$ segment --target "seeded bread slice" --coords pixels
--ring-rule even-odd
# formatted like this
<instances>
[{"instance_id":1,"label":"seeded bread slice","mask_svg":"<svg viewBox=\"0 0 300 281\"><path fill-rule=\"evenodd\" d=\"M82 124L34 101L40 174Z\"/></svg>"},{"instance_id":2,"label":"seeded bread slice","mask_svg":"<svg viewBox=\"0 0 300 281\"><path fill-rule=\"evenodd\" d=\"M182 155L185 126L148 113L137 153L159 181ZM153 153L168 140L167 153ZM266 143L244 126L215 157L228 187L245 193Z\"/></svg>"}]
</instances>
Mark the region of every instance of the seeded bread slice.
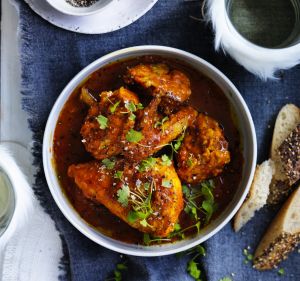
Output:
<instances>
[{"instance_id":1,"label":"seeded bread slice","mask_svg":"<svg viewBox=\"0 0 300 281\"><path fill-rule=\"evenodd\" d=\"M234 229L237 233L254 215L254 213L260 209L266 204L269 193L269 188L273 175L275 171L274 164L272 160L264 161L261 165L257 165L253 181L246 199L242 206L236 215L234 219Z\"/></svg>"},{"instance_id":2,"label":"seeded bread slice","mask_svg":"<svg viewBox=\"0 0 300 281\"><path fill-rule=\"evenodd\" d=\"M270 186L270 194L267 203L271 205L277 204L283 201L288 195L291 192L289 182L286 176L279 154L278 149L283 142L295 128L300 122L300 109L296 106L292 104L287 104L282 108L278 114L275 124L272 141L270 155L271 159L274 161L275 167L275 173L272 182Z\"/></svg>"},{"instance_id":3,"label":"seeded bread slice","mask_svg":"<svg viewBox=\"0 0 300 281\"><path fill-rule=\"evenodd\" d=\"M289 182L289 185L292 185L297 182L300 178L300 125L299 123L296 127L290 134L283 142L278 149L278 153L280 157L281 163L283 167L286 176Z\"/></svg>"},{"instance_id":4,"label":"seeded bread slice","mask_svg":"<svg viewBox=\"0 0 300 281\"><path fill-rule=\"evenodd\" d=\"M293 187L292 189L287 180L284 181L276 180L273 178L270 185L270 192L267 200L267 204L270 205L275 205L283 203L286 199L292 192L294 189Z\"/></svg>"},{"instance_id":5,"label":"seeded bread slice","mask_svg":"<svg viewBox=\"0 0 300 281\"><path fill-rule=\"evenodd\" d=\"M275 180L285 180L286 178L283 169L280 169L281 165L280 164L280 158L278 154L278 149L282 143L296 127L300 122L300 109L296 106L292 104L287 104L282 108L278 114L275 124L272 141L270 154L271 158L275 163L276 172L274 176Z\"/></svg>"},{"instance_id":6,"label":"seeded bread slice","mask_svg":"<svg viewBox=\"0 0 300 281\"><path fill-rule=\"evenodd\" d=\"M298 187L292 194L285 203L271 224L256 250L254 257L254 268L261 270L266 270L274 268L283 260L287 258L288 254L299 244L300 240L300 188Z\"/></svg>"}]
</instances>

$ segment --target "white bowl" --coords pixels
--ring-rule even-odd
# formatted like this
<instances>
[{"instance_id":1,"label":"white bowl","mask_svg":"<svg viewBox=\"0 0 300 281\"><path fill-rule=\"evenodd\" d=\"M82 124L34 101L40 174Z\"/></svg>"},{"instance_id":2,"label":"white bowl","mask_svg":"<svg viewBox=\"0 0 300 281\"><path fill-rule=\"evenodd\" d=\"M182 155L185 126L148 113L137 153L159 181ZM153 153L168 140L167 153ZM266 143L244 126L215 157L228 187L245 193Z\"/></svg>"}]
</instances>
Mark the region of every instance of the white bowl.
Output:
<instances>
[{"instance_id":1,"label":"white bowl","mask_svg":"<svg viewBox=\"0 0 300 281\"><path fill-rule=\"evenodd\" d=\"M161 256L175 253L189 249L203 242L215 234L226 225L238 210L246 196L253 178L256 163L257 149L255 129L250 113L246 104L239 92L226 76L213 66L204 60L187 52L168 47L156 46L139 46L124 49L111 53L93 62L76 75L61 93L53 107L48 120L45 131L43 145L43 161L46 178L51 192L58 206L68 220L81 232L86 236L95 242L107 248L121 253L138 256ZM164 57L175 58L183 61L191 66L211 79L221 88L228 99L233 112L237 119L239 132L240 132L242 144L244 163L241 183L232 200L225 210L195 237L174 243L157 246L145 246L128 244L118 241L106 236L92 227L82 219L78 213L73 208L60 187L53 164L53 138L54 132L59 115L65 103L74 90L90 75L101 67L116 61L140 56L144 55L158 55Z\"/></svg>"},{"instance_id":2,"label":"white bowl","mask_svg":"<svg viewBox=\"0 0 300 281\"><path fill-rule=\"evenodd\" d=\"M94 14L98 12L106 6L111 2L114 0L100 0L98 1L94 4L88 7L75 7L68 3L64 0L46 0L52 7L64 14L75 16L85 16ZM44 1L46 1L45 0L41 0Z\"/></svg>"}]
</instances>

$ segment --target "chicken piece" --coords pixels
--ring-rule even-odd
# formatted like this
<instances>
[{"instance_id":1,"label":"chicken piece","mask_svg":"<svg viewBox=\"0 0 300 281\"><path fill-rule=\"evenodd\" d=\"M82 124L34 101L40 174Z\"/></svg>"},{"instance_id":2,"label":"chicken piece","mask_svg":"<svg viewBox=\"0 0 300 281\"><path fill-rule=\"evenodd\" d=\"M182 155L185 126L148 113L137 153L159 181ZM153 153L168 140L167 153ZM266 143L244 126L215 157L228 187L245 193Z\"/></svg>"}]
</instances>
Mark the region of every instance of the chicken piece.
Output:
<instances>
[{"instance_id":1,"label":"chicken piece","mask_svg":"<svg viewBox=\"0 0 300 281\"><path fill-rule=\"evenodd\" d=\"M225 165L230 162L230 154L228 150L228 143L225 138L222 130L217 121L206 115L200 113L192 126L188 128L187 133L184 138L183 143L177 155L178 168L177 173L182 180L187 183L195 184L211 177L216 176L221 173Z\"/></svg>"},{"instance_id":2,"label":"chicken piece","mask_svg":"<svg viewBox=\"0 0 300 281\"><path fill-rule=\"evenodd\" d=\"M167 65L163 64L141 64L128 69L128 72L124 79L126 83L130 84L134 84L136 83L146 89L150 90L150 93L155 97L162 97L167 98L171 102L176 102L181 103L187 100L191 96L190 82L189 78L183 73L177 70L170 71Z\"/></svg>"},{"instance_id":3,"label":"chicken piece","mask_svg":"<svg viewBox=\"0 0 300 281\"><path fill-rule=\"evenodd\" d=\"M156 237L165 237L172 232L180 214L183 208L183 199L181 183L172 164L169 166L162 165L160 158L152 160L151 165L141 171L136 170L136 165L125 164L122 174L120 171L116 173L116 169L110 170L100 163L96 161L77 165L71 165L68 170L68 175L73 178L78 186L86 197L98 203L102 204L114 214L131 226L143 232L151 234ZM116 164L118 170L122 165L118 160Z\"/></svg>"},{"instance_id":4,"label":"chicken piece","mask_svg":"<svg viewBox=\"0 0 300 281\"><path fill-rule=\"evenodd\" d=\"M158 121L160 116L157 112L157 108L159 104L159 99L153 99L149 105L144 111L143 117L140 123L140 132L142 135L142 139L137 142L127 142L125 146L123 154L128 159L132 161L140 161L152 155L177 138L193 121L197 117L197 112L191 107L184 107L176 113L169 116L167 120L160 126L156 126Z\"/></svg>"},{"instance_id":5,"label":"chicken piece","mask_svg":"<svg viewBox=\"0 0 300 281\"><path fill-rule=\"evenodd\" d=\"M87 151L91 153L95 158L101 160L121 153L124 147L126 133L133 128L135 123L132 112L129 111L126 107L130 104L135 106L135 105L139 104L139 100L136 94L122 87L120 89L113 92L102 92L100 96L100 102L95 104L91 105L87 116L80 132L83 138L82 141Z\"/></svg>"}]
</instances>

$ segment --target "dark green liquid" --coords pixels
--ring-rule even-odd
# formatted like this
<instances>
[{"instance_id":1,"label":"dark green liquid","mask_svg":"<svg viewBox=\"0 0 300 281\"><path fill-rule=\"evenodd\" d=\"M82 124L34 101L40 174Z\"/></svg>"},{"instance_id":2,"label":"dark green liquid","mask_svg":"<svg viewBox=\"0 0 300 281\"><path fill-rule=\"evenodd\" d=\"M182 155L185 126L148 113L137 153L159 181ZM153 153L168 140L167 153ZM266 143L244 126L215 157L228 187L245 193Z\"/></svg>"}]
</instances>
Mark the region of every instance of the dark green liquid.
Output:
<instances>
[{"instance_id":1,"label":"dark green liquid","mask_svg":"<svg viewBox=\"0 0 300 281\"><path fill-rule=\"evenodd\" d=\"M283 47L292 43L295 38L292 38L296 25L296 20L295 9L290 0L232 0L228 2L228 13L232 23L240 34L248 40L257 45L264 47L273 48Z\"/></svg>"}]
</instances>

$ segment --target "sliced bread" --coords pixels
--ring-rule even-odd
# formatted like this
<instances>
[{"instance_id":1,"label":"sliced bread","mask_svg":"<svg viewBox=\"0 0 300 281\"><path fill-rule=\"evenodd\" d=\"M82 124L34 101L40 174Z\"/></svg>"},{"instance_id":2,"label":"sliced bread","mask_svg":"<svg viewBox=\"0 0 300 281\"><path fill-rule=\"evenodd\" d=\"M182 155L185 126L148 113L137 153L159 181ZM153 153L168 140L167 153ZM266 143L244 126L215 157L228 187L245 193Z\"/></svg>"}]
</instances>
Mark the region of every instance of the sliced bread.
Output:
<instances>
[{"instance_id":1,"label":"sliced bread","mask_svg":"<svg viewBox=\"0 0 300 281\"><path fill-rule=\"evenodd\" d=\"M253 181L248 195L242 206L236 215L234 219L234 229L237 233L254 215L254 213L260 209L266 204L269 193L269 188L273 175L275 171L274 165L272 160L264 161L261 165L257 165Z\"/></svg>"},{"instance_id":2,"label":"sliced bread","mask_svg":"<svg viewBox=\"0 0 300 281\"><path fill-rule=\"evenodd\" d=\"M279 147L278 149L278 153L280 157L281 163L284 170L286 176L289 182L289 185L292 185L296 183L300 178L300 125L299 123L296 127L290 134L282 143Z\"/></svg>"},{"instance_id":3,"label":"sliced bread","mask_svg":"<svg viewBox=\"0 0 300 281\"><path fill-rule=\"evenodd\" d=\"M275 172L274 179L283 181L287 179L286 178L278 153L278 148L282 143L296 127L300 122L300 109L296 106L292 104L286 104L280 111L277 116L274 129L271 147L271 158L275 164Z\"/></svg>"},{"instance_id":4,"label":"sliced bread","mask_svg":"<svg viewBox=\"0 0 300 281\"><path fill-rule=\"evenodd\" d=\"M267 204L270 205L275 205L283 203L286 198L290 195L294 188L290 188L292 187L288 184L287 180L283 181L279 180L276 180L273 178L270 185L270 192L267 200Z\"/></svg>"},{"instance_id":5,"label":"sliced bread","mask_svg":"<svg viewBox=\"0 0 300 281\"><path fill-rule=\"evenodd\" d=\"M278 114L275 124L272 141L270 155L271 159L274 161L275 167L275 173L272 182L270 186L270 194L268 200L268 204L272 205L277 204L281 202L286 198L289 193L290 189L289 187L290 185L285 172L279 155L278 150L280 146L283 142L296 127L300 122L300 109L296 106L292 104L287 104L282 108Z\"/></svg>"},{"instance_id":6,"label":"sliced bread","mask_svg":"<svg viewBox=\"0 0 300 281\"><path fill-rule=\"evenodd\" d=\"M256 250L254 257L254 268L261 270L266 270L274 268L283 260L287 258L288 254L299 244L300 240L300 188L297 188L291 195L285 203L271 224L266 233L262 239Z\"/></svg>"}]
</instances>

